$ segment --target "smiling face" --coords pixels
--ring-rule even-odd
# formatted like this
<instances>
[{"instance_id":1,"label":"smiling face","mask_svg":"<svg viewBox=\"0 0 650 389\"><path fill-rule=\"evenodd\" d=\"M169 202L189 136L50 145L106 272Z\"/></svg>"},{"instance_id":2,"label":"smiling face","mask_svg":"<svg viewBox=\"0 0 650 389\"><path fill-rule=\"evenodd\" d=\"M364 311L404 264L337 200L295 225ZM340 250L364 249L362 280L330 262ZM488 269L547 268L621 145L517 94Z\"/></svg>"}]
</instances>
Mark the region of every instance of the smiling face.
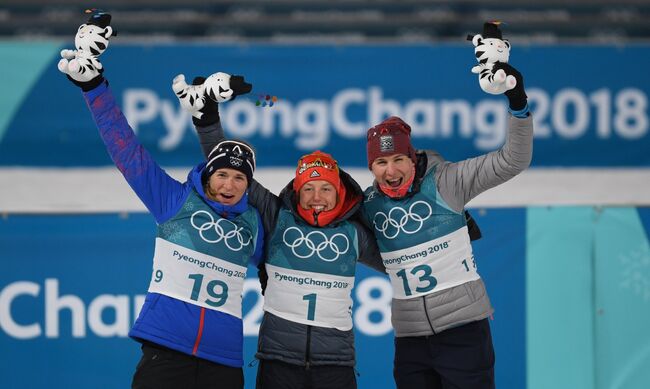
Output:
<instances>
[{"instance_id":1,"label":"smiling face","mask_svg":"<svg viewBox=\"0 0 650 389\"><path fill-rule=\"evenodd\" d=\"M103 28L90 24L81 24L75 37L75 46L77 50L94 56L98 56L104 52L108 46L110 36L112 35L112 28L109 26Z\"/></svg>"},{"instance_id":2,"label":"smiling face","mask_svg":"<svg viewBox=\"0 0 650 389\"><path fill-rule=\"evenodd\" d=\"M509 59L510 43L506 40L495 38L482 38L484 39L477 38L475 42L475 53L478 61L481 63L489 62L490 63L497 62L507 63Z\"/></svg>"},{"instance_id":3,"label":"smiling face","mask_svg":"<svg viewBox=\"0 0 650 389\"><path fill-rule=\"evenodd\" d=\"M240 171L228 168L219 168L210 176L206 190L206 194L210 199L225 205L233 205L240 201L246 191L248 183L246 175Z\"/></svg>"},{"instance_id":4,"label":"smiling face","mask_svg":"<svg viewBox=\"0 0 650 389\"><path fill-rule=\"evenodd\" d=\"M392 187L393 188L398 188L409 180L414 173L414 163L406 154L395 154L387 156L376 158L371 165L371 170L378 184Z\"/></svg>"},{"instance_id":5,"label":"smiling face","mask_svg":"<svg viewBox=\"0 0 650 389\"><path fill-rule=\"evenodd\" d=\"M218 72L209 76L203 83L206 89L206 93L210 98L218 103L222 103L230 100L234 92L231 88L230 85L231 76L229 74Z\"/></svg>"},{"instance_id":6,"label":"smiling face","mask_svg":"<svg viewBox=\"0 0 650 389\"><path fill-rule=\"evenodd\" d=\"M306 210L312 210L318 213L319 212L332 210L336 205L338 200L336 188L330 182L323 180L314 180L306 183L301 187L298 193L299 199L299 206Z\"/></svg>"}]
</instances>

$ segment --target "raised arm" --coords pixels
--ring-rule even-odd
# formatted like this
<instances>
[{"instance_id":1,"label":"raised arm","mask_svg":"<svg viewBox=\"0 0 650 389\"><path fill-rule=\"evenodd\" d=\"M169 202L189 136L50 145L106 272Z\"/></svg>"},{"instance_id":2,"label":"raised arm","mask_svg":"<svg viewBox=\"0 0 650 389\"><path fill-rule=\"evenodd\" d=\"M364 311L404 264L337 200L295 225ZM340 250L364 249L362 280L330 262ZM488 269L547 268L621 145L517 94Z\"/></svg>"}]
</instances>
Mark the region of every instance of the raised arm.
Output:
<instances>
[{"instance_id":1,"label":"raised arm","mask_svg":"<svg viewBox=\"0 0 650 389\"><path fill-rule=\"evenodd\" d=\"M509 101L509 111L508 130L505 144L498 150L477 157L454 163L445 161L436 152L427 152L429 168L435 167L435 173L439 191L443 199L455 210L461 211L468 202L481 193L507 181L523 171L530 165L532 159L533 125L532 116L528 113L527 97L524 90L523 78L519 72L508 64L498 64L500 68L505 70L507 74L515 76L517 80L517 87L504 93Z\"/></svg>"},{"instance_id":2,"label":"raised arm","mask_svg":"<svg viewBox=\"0 0 650 389\"><path fill-rule=\"evenodd\" d=\"M83 94L90 109L102 139L111 158L130 186L159 223L164 222L178 210L187 192L183 185L168 175L153 159L136 138L135 134L117 105L108 85L104 83L98 87Z\"/></svg>"},{"instance_id":3,"label":"raised arm","mask_svg":"<svg viewBox=\"0 0 650 389\"><path fill-rule=\"evenodd\" d=\"M165 173L156 163L138 141L132 129L115 101L114 97L103 76L104 69L98 58L108 46L108 40L112 34L112 29L105 24L110 22L110 15L104 13L92 14L88 22L80 28L75 39L76 51L66 50L61 51L62 58L58 64L58 69L67 76L69 80L84 92L84 97L96 123L103 141L113 161L134 191L160 224L177 210L186 191L185 187ZM105 40L100 49L92 46L100 39Z\"/></svg>"},{"instance_id":4,"label":"raised arm","mask_svg":"<svg viewBox=\"0 0 650 389\"><path fill-rule=\"evenodd\" d=\"M183 74L179 74L172 80L172 88L179 100L181 106L189 112L192 116L192 121L199 137L199 140L204 157L207 158L212 150L217 144L225 139L224 131L221 125L218 106L219 103L209 97L206 91L206 78L200 76L194 78L192 85L188 85ZM237 96L234 92L228 96Z\"/></svg>"},{"instance_id":5,"label":"raised arm","mask_svg":"<svg viewBox=\"0 0 650 389\"><path fill-rule=\"evenodd\" d=\"M208 157L210 152L217 144L226 139L220 120L214 123L205 127L195 125L200 144L204 157Z\"/></svg>"}]
</instances>

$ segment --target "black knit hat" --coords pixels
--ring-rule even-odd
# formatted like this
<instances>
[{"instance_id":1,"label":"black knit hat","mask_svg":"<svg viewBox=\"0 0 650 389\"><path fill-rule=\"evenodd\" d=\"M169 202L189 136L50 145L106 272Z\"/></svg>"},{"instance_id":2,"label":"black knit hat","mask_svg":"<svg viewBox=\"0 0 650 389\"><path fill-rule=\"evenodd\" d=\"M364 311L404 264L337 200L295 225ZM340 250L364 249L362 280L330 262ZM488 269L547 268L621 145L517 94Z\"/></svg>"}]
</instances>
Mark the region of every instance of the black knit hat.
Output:
<instances>
[{"instance_id":1,"label":"black knit hat","mask_svg":"<svg viewBox=\"0 0 650 389\"><path fill-rule=\"evenodd\" d=\"M111 19L111 15L102 11L98 9L89 9L84 12L88 13L92 13L86 23L88 25L93 25L97 26L101 28L105 28L110 25Z\"/></svg>"},{"instance_id":2,"label":"black knit hat","mask_svg":"<svg viewBox=\"0 0 650 389\"><path fill-rule=\"evenodd\" d=\"M255 159L255 153L251 146L241 141L227 140L221 142L215 146L209 154L207 163L203 173L203 179L207 181L212 174L218 169L223 168L230 168L242 172L247 178L249 187L252 183L252 179L256 164Z\"/></svg>"},{"instance_id":3,"label":"black knit hat","mask_svg":"<svg viewBox=\"0 0 650 389\"><path fill-rule=\"evenodd\" d=\"M499 24L500 26L501 22L486 22L484 24L482 36L485 39L489 38L493 38L502 39L502 33L500 29L499 28Z\"/></svg>"}]
</instances>

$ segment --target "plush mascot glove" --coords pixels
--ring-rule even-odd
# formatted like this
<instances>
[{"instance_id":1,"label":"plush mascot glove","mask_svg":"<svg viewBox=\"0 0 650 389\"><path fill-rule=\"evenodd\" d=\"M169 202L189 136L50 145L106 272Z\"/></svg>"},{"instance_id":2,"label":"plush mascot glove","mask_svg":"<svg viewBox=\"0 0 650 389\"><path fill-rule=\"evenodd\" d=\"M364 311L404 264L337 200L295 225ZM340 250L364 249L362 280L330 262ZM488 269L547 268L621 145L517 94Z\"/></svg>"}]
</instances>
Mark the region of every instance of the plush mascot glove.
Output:
<instances>
[{"instance_id":1,"label":"plush mascot glove","mask_svg":"<svg viewBox=\"0 0 650 389\"><path fill-rule=\"evenodd\" d=\"M207 79L203 77L196 77L193 81L193 86L186 83L184 75L181 74L175 77L172 83L172 89L179 99L181 106L191 114L193 122L196 126L203 127L213 124L219 121L218 104L234 99L237 96L251 92L252 86L250 83L246 83L243 76L230 75L222 72L218 72L209 76Z\"/></svg>"},{"instance_id":2,"label":"plush mascot glove","mask_svg":"<svg viewBox=\"0 0 650 389\"><path fill-rule=\"evenodd\" d=\"M250 92L252 88L252 84L245 82L243 76L234 75L232 76L226 73L218 72L209 76L204 82L206 95L212 100L218 103L222 103L233 99L240 95L245 94Z\"/></svg>"},{"instance_id":3,"label":"plush mascot glove","mask_svg":"<svg viewBox=\"0 0 650 389\"><path fill-rule=\"evenodd\" d=\"M502 34L499 28L500 22L488 22L484 24L483 34L470 35L466 38L471 41L475 47L475 55L479 64L471 69L472 73L479 74L479 84L482 90L490 94L501 94L516 87L516 78L502 70L494 67L499 63L508 63L510 50L511 46L508 40L502 38Z\"/></svg>"},{"instance_id":4,"label":"plush mascot glove","mask_svg":"<svg viewBox=\"0 0 650 389\"><path fill-rule=\"evenodd\" d=\"M95 88L104 80L102 74L104 70L98 57L107 49L109 42L109 38L116 35L110 25L111 15L95 10L86 23L82 24L79 28L75 37L75 44L76 50L63 49L60 54L62 58L58 64L58 68L62 73L66 74L69 80L86 92Z\"/></svg>"},{"instance_id":5,"label":"plush mascot glove","mask_svg":"<svg viewBox=\"0 0 650 389\"><path fill-rule=\"evenodd\" d=\"M522 111L527 105L527 96L524 87L524 81L522 75L513 67L510 64L498 62L494 64L494 70L502 71L510 77L511 76L516 79L516 84L514 88L504 92L509 101L509 106L512 111Z\"/></svg>"},{"instance_id":6,"label":"plush mascot glove","mask_svg":"<svg viewBox=\"0 0 650 389\"><path fill-rule=\"evenodd\" d=\"M204 77L196 77L193 85L187 85L184 74L179 74L172 80L172 89L179 100L181 106L191 114L195 118L201 119L204 114L201 110L205 107L205 87L203 84Z\"/></svg>"}]
</instances>

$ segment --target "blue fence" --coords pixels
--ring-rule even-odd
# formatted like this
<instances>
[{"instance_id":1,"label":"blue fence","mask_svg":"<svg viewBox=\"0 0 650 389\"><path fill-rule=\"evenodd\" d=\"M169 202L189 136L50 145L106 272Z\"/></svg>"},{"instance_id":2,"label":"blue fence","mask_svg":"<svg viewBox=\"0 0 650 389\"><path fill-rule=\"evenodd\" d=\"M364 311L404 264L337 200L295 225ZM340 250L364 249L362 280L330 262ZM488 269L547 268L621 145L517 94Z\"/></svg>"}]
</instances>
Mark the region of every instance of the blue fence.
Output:
<instances>
[{"instance_id":1,"label":"blue fence","mask_svg":"<svg viewBox=\"0 0 650 389\"><path fill-rule=\"evenodd\" d=\"M497 359L497 387L508 389L643 387L650 378L646 367L650 361L646 329L650 316L650 254L648 235L650 228L650 208L553 208L473 210L485 236L474 244L479 272L485 280L496 313L491 323ZM0 280L0 347L4 364L0 362L0 386L4 388L57 388L84 387L111 388L128 386L140 353L136 342L125 336L138 311L150 279L154 223L149 215L135 214L126 217L114 215L70 216L10 216L0 220L0 246L2 250ZM393 388L392 377L393 335L390 325L390 284L386 277L360 266L353 294L359 388ZM257 329L262 312L255 272L249 272L244 294L245 361L254 362ZM245 367L247 388L253 388L256 367Z\"/></svg>"},{"instance_id":2,"label":"blue fence","mask_svg":"<svg viewBox=\"0 0 650 389\"><path fill-rule=\"evenodd\" d=\"M134 214L125 218L114 215L92 216L12 216L0 221L0 246L3 252L0 279L0 348L9 363L0 364L0 386L5 388L86 387L91 381L96 388L127 387L141 352L137 343L126 336L148 286L152 265L154 223L150 215ZM524 281L525 235L519 234L515 239L508 239L507 255L487 242L477 247L480 270L489 286L497 312L493 325L495 342L499 356L499 379L512 388L521 388L525 384ZM360 388L392 387L393 332L390 323L391 286L386 276L360 266L354 291L354 317ZM245 361L254 362L257 330L262 313L256 271L250 271L251 278L247 278L244 297L245 345ZM480 218L482 228L505 235L504 225L524 230L525 210L492 211ZM245 367L247 389L253 387L256 367ZM491 234L495 242L501 239Z\"/></svg>"}]
</instances>

